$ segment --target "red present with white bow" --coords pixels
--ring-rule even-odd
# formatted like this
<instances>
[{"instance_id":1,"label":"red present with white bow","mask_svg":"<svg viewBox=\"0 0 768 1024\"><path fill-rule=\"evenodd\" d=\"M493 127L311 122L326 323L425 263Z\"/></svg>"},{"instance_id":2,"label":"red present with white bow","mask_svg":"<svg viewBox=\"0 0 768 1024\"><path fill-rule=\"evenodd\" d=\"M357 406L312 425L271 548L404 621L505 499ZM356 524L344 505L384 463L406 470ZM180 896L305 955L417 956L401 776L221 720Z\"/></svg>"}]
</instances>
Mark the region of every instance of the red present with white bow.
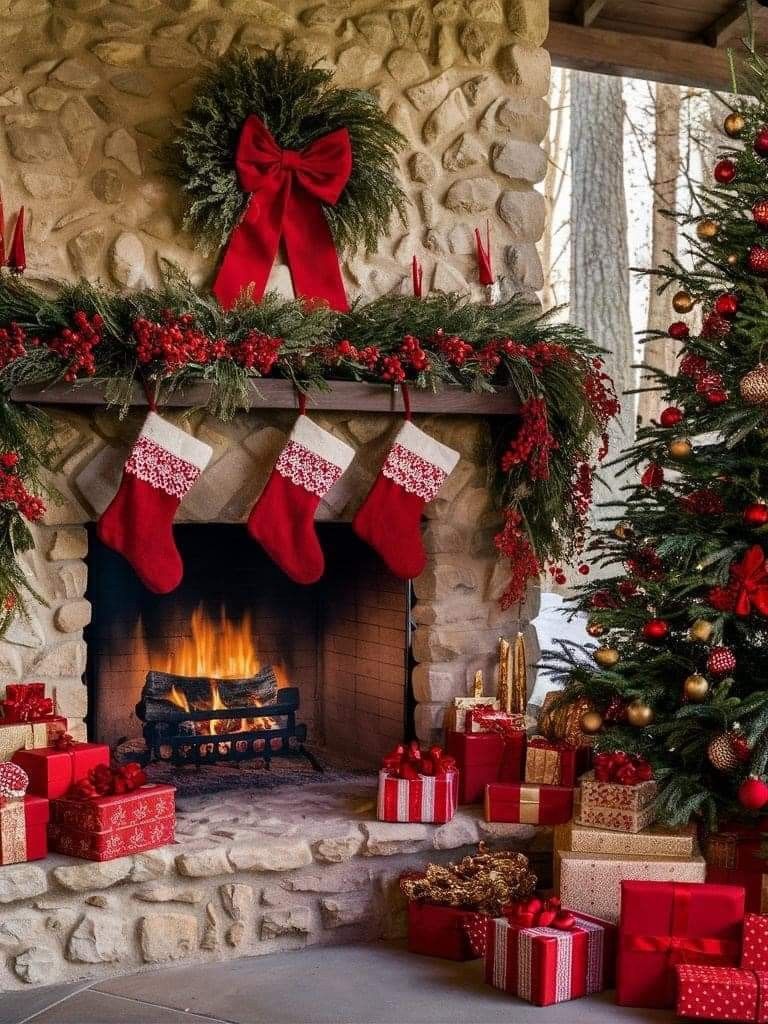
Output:
<instances>
[{"instance_id":1,"label":"red present with white bow","mask_svg":"<svg viewBox=\"0 0 768 1024\"><path fill-rule=\"evenodd\" d=\"M542 910L493 919L488 923L485 959L485 977L489 984L536 1005L545 1006L595 993L612 986L615 956L616 928L603 920L548 907L537 901L529 901L532 905L539 904Z\"/></svg>"},{"instance_id":2,"label":"red present with white bow","mask_svg":"<svg viewBox=\"0 0 768 1024\"><path fill-rule=\"evenodd\" d=\"M676 967L677 981L676 1014L687 1018L752 1022L768 1022L768 972L743 968L684 964Z\"/></svg>"},{"instance_id":3,"label":"red present with white bow","mask_svg":"<svg viewBox=\"0 0 768 1024\"><path fill-rule=\"evenodd\" d=\"M424 752L415 741L406 748L401 745L383 759L382 767L379 773L377 816L380 821L423 823L444 823L452 819L457 808L459 773L453 758L445 754L440 746L434 746Z\"/></svg>"}]
</instances>

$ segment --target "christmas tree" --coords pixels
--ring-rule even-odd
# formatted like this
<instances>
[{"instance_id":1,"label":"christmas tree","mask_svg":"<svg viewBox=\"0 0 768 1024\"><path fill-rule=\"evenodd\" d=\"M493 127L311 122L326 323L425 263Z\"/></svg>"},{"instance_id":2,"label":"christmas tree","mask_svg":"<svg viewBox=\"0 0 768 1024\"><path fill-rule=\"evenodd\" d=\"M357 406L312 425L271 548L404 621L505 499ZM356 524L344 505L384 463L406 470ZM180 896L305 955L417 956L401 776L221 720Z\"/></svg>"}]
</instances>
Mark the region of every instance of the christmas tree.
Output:
<instances>
[{"instance_id":1,"label":"christmas tree","mask_svg":"<svg viewBox=\"0 0 768 1024\"><path fill-rule=\"evenodd\" d=\"M614 507L609 529L592 541L593 560L607 575L581 587L575 605L588 613L587 633L600 641L596 650L562 646L553 664L566 685L563 701L581 704L583 730L594 733L596 749L642 754L650 761L659 784L658 821L673 825L700 818L710 827L732 815L756 815L768 801L768 451L768 62L752 51L747 62L750 97L737 100L723 124L723 144L711 184L697 192L698 217L679 216L691 252L653 271L660 291L670 288L679 320L669 325L666 337L681 348L675 376L645 368L649 386L663 393L665 408L618 460L632 483L624 487L625 500Z\"/></svg>"}]
</instances>

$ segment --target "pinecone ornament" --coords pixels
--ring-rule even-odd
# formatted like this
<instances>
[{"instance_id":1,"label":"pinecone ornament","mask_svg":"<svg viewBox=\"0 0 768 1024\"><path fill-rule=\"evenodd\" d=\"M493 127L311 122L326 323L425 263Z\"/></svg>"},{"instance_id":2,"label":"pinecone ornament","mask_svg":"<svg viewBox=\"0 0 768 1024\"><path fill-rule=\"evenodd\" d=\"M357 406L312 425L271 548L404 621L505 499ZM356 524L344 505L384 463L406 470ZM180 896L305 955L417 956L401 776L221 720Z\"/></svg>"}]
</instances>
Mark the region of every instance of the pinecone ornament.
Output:
<instances>
[{"instance_id":1,"label":"pinecone ornament","mask_svg":"<svg viewBox=\"0 0 768 1024\"><path fill-rule=\"evenodd\" d=\"M735 770L740 762L733 748L732 739L734 733L724 732L713 739L709 744L707 750L708 759L714 768L723 772L729 772Z\"/></svg>"},{"instance_id":2,"label":"pinecone ornament","mask_svg":"<svg viewBox=\"0 0 768 1024\"><path fill-rule=\"evenodd\" d=\"M710 674L718 676L725 676L732 672L736 666L736 659L731 649L726 647L718 646L711 649L707 659L707 669Z\"/></svg>"},{"instance_id":3,"label":"pinecone ornament","mask_svg":"<svg viewBox=\"0 0 768 1024\"><path fill-rule=\"evenodd\" d=\"M742 378L739 385L740 394L745 403L749 405L760 405L768 402L768 364L761 363Z\"/></svg>"}]
</instances>

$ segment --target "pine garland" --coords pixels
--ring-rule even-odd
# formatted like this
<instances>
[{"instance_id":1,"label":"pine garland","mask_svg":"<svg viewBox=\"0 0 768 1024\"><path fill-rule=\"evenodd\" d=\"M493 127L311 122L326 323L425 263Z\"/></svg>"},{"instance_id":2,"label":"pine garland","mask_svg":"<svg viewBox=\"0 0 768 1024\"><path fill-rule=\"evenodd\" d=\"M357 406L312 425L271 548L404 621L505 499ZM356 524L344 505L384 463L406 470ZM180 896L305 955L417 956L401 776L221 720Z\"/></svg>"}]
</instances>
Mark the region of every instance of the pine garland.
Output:
<instances>
[{"instance_id":1,"label":"pine garland","mask_svg":"<svg viewBox=\"0 0 768 1024\"><path fill-rule=\"evenodd\" d=\"M380 238L389 234L393 213L405 223L407 199L398 181L397 156L406 141L385 117L372 94L361 90L332 87L333 72L308 63L299 55L268 53L257 58L245 50L226 55L204 79L180 132L164 154L170 171L180 182L189 199L184 222L203 249L224 245L250 199L237 180L234 158L241 129L248 115L258 114L281 148L299 150L341 126L349 131L353 155L353 171L338 203L323 208L339 252L375 252Z\"/></svg>"},{"instance_id":2,"label":"pine garland","mask_svg":"<svg viewBox=\"0 0 768 1024\"><path fill-rule=\"evenodd\" d=\"M162 287L125 296L85 282L42 292L14 275L0 274L0 465L4 453L19 453L18 465L11 469L35 495L41 493L41 470L50 463L50 422L39 408L12 403L9 393L20 384L43 387L54 382L100 382L118 415L126 413L136 382L156 393L160 402L171 393L202 382L211 385L207 411L224 420L251 404L254 380L282 376L304 392L328 388L333 380L362 380L436 391L448 387L490 392L509 386L521 398L521 414L500 423L489 461L505 526L495 541L500 553L510 559L512 582L502 602L507 606L520 599L528 581L545 566L570 556L581 546L597 449L616 403L597 348L574 327L554 324L535 307L514 300L490 307L459 296L385 297L340 314L323 307L268 295L259 303L244 302L227 312L210 295L198 293L178 268L168 266ZM25 584L13 556L30 545L23 509L1 499L0 504L9 521L0 539L0 600L6 599L5 624L23 604Z\"/></svg>"}]
</instances>

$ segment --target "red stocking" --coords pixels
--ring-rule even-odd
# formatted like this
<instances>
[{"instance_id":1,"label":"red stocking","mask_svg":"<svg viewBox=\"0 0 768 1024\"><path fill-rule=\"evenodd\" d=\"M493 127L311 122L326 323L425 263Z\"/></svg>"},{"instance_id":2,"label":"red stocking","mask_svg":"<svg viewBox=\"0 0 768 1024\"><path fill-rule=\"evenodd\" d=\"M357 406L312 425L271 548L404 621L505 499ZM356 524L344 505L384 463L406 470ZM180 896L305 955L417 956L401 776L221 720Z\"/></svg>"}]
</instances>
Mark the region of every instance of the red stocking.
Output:
<instances>
[{"instance_id":1,"label":"red stocking","mask_svg":"<svg viewBox=\"0 0 768 1024\"><path fill-rule=\"evenodd\" d=\"M405 579L412 579L420 575L427 563L421 535L421 516L425 503L434 499L459 458L459 453L432 438L407 420L396 436L374 485L352 521L355 532L375 550L394 574Z\"/></svg>"},{"instance_id":2,"label":"red stocking","mask_svg":"<svg viewBox=\"0 0 768 1024\"><path fill-rule=\"evenodd\" d=\"M118 492L98 523L97 534L102 542L126 557L147 589L160 594L168 593L177 587L183 577L183 566L173 538L172 523L180 502L198 478L210 459L213 449L163 419L152 410L148 415L126 463Z\"/></svg>"},{"instance_id":3,"label":"red stocking","mask_svg":"<svg viewBox=\"0 0 768 1024\"><path fill-rule=\"evenodd\" d=\"M264 490L251 511L247 526L252 537L259 542L282 570L297 583L312 584L322 576L325 562L314 525L314 516L320 501L346 470L354 455L353 449L302 414L298 419L275 465Z\"/></svg>"}]
</instances>

